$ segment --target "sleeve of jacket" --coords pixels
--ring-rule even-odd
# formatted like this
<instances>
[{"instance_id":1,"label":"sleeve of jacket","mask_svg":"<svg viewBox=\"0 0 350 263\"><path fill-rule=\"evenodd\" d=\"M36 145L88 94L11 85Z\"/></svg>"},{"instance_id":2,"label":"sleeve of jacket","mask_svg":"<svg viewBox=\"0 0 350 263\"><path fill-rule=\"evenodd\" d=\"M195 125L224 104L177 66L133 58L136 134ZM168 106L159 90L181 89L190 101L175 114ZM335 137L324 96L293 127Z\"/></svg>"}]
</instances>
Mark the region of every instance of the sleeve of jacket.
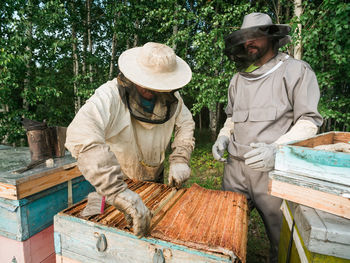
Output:
<instances>
[{"instance_id":1,"label":"sleeve of jacket","mask_svg":"<svg viewBox=\"0 0 350 263\"><path fill-rule=\"evenodd\" d=\"M305 62L296 60L292 60L292 62L286 75L285 80L289 88L288 95L291 101L293 106L294 118L294 124L299 120L305 120L313 122L317 127L321 126L323 121L322 117L318 111L318 105L320 97L320 92L317 80L315 74L309 65Z\"/></svg>"},{"instance_id":2,"label":"sleeve of jacket","mask_svg":"<svg viewBox=\"0 0 350 263\"><path fill-rule=\"evenodd\" d=\"M110 87L114 85L112 81L101 86L79 111L67 129L66 148L71 152L73 157L77 158L78 167L84 176L96 189L99 194L105 196L109 199L114 199L116 195L128 187L123 180L123 175L119 164L113 152L111 152L109 147L105 141L105 133L113 119L118 118L118 112L121 102L117 93Z\"/></svg>"},{"instance_id":3,"label":"sleeve of jacket","mask_svg":"<svg viewBox=\"0 0 350 263\"><path fill-rule=\"evenodd\" d=\"M192 115L188 108L184 105L182 98L177 94L179 101L178 105L179 109L179 112L175 118L174 140L171 146L172 152L169 157L169 163L185 163L189 164L190 158L195 145L194 132L195 127L195 123L192 117Z\"/></svg>"},{"instance_id":4,"label":"sleeve of jacket","mask_svg":"<svg viewBox=\"0 0 350 263\"><path fill-rule=\"evenodd\" d=\"M236 77L235 75L231 80L230 83L228 90L228 100L227 105L225 111L227 118L225 122L223 127L220 131L218 137L223 136L230 137L231 135L234 131L234 123L232 120L233 111L234 91L234 84Z\"/></svg>"}]
</instances>

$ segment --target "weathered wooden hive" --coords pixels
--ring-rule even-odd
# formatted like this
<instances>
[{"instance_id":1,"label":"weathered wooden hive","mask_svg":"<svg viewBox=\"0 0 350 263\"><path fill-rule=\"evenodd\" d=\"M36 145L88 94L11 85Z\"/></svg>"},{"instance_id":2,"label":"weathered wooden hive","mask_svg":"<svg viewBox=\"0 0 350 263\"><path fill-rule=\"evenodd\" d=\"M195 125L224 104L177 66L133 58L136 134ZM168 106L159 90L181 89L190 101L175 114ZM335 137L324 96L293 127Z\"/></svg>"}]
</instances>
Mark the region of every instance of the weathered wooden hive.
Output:
<instances>
[{"instance_id":1,"label":"weathered wooden hive","mask_svg":"<svg viewBox=\"0 0 350 263\"><path fill-rule=\"evenodd\" d=\"M146 237L139 239L132 234L132 230L128 227L123 214L112 206L107 206L103 214L83 218L80 214L86 205L86 200L79 203L63 211L55 216L54 224L55 238L55 248L58 262L245 262L246 256L248 216L247 200L244 195L236 193L210 190L194 185L190 188L177 190L166 185L147 182L139 182L127 180L130 189L139 194L148 208L153 212L150 234Z\"/></svg>"},{"instance_id":2,"label":"weathered wooden hive","mask_svg":"<svg viewBox=\"0 0 350 263\"><path fill-rule=\"evenodd\" d=\"M312 138L287 145L279 146L276 156L275 170L269 173L270 182L269 187L270 194L294 202L350 219L350 153L342 152L337 152L315 149L316 146L325 145L330 145L338 143L350 143L350 132L329 132Z\"/></svg>"},{"instance_id":3,"label":"weathered wooden hive","mask_svg":"<svg viewBox=\"0 0 350 263\"><path fill-rule=\"evenodd\" d=\"M73 204L83 199L94 189L90 183L86 181L76 166L76 160L68 154L59 158L55 158L52 163L52 166L48 167L44 163L22 173L14 172L24 167L31 161L29 147L10 147L0 145L0 262L42 262L49 263L55 260L53 229L53 219L54 215Z\"/></svg>"},{"instance_id":4,"label":"weathered wooden hive","mask_svg":"<svg viewBox=\"0 0 350 263\"><path fill-rule=\"evenodd\" d=\"M350 153L342 152L337 152L316 148L321 145L333 146L339 143L343 143L347 146L350 141L350 132L330 132L286 145L279 146L276 156L275 170L269 173L269 193L289 201L283 201L282 209L283 213L283 220L279 253L279 262L350 262L350 257L350 183Z\"/></svg>"}]
</instances>

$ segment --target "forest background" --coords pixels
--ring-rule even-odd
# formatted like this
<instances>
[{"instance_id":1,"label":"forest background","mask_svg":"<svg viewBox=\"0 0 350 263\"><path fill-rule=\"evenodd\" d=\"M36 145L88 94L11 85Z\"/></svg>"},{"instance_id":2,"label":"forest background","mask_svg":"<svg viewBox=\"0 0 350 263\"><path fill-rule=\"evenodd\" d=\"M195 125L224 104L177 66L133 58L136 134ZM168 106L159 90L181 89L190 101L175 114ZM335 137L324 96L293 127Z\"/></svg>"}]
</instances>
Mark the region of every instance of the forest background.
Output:
<instances>
[{"instance_id":1,"label":"forest background","mask_svg":"<svg viewBox=\"0 0 350 263\"><path fill-rule=\"evenodd\" d=\"M46 121L49 126L68 126L78 110L100 85L118 74L118 57L125 50L151 41L167 44L192 67L193 79L181 92L186 104L193 114L196 124L196 146L191 159L192 174L185 187L196 183L206 188L220 189L223 171L223 164L214 160L211 154L211 146L226 117L224 111L227 101L227 90L229 82L236 70L235 65L223 55L224 37L241 26L244 15L253 12L266 12L273 18L274 23L289 24L292 28L292 43L283 50L310 63L317 76L321 92L319 110L325 120L319 132L336 131L350 131L350 5L347 0L258 0L242 1L206 0L201 1L147 0L121 1L109 0L6 0L0 2L0 144L22 146L27 144L26 133L20 121L24 117L39 121ZM269 244L262 221L257 212L253 209L249 221L247 263L269 262L268 255ZM165 177L168 170L166 161Z\"/></svg>"},{"instance_id":2,"label":"forest background","mask_svg":"<svg viewBox=\"0 0 350 263\"><path fill-rule=\"evenodd\" d=\"M10 144L18 146L26 143L24 130L20 121L22 117L40 121L46 120L49 126L68 126L77 111L102 83L115 77L118 72L117 57L126 49L142 45L149 41L164 43L172 47L178 56L182 57L192 67L193 79L181 92L186 104L192 110L198 130L209 129L213 139L226 118L224 111L227 100L227 90L230 79L236 71L234 64L223 55L224 37L233 31L240 28L244 15L253 12L266 12L278 23L291 25L293 42L283 50L293 56L296 46L302 46L300 57L310 64L317 75L321 91L319 110L325 120L320 132L333 130L350 131L350 29L350 4L344 0L315 0L225 1L221 0L189 1L159 0L155 1L97 0L46 1L38 0L9 0L0 2L0 143Z\"/></svg>"}]
</instances>

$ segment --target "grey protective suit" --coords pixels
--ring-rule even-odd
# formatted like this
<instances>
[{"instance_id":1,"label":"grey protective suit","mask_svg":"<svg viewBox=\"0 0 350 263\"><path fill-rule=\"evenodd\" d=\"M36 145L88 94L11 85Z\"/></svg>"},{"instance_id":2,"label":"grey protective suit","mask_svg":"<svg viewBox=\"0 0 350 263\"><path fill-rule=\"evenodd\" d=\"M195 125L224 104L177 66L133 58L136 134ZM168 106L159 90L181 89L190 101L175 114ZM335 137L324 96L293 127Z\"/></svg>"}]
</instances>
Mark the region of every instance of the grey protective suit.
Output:
<instances>
[{"instance_id":1,"label":"grey protective suit","mask_svg":"<svg viewBox=\"0 0 350 263\"><path fill-rule=\"evenodd\" d=\"M245 165L243 155L252 149L249 145L253 142L263 142L269 144L274 142L284 134L288 132L298 120L309 120L319 127L322 123L322 118L317 110L320 94L316 76L308 64L302 61L291 58L285 54L279 52L275 57L251 73L241 72L234 75L230 83L228 94L228 102L226 113L234 123L234 130L231 136L228 148L229 156L224 172L223 185L223 190L240 192L246 195L249 201L259 212L264 222L271 245L272 250L277 251L282 217L280 209L281 199L268 195L268 172L258 172Z\"/></svg>"}]
</instances>

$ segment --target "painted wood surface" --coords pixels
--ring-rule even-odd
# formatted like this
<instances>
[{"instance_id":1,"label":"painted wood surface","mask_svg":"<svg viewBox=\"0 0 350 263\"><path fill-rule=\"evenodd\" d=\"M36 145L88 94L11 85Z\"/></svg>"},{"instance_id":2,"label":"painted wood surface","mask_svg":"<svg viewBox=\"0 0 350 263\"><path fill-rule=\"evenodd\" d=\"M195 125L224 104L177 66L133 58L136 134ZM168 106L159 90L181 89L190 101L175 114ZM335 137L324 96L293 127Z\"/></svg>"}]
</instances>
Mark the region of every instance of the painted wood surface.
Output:
<instances>
[{"instance_id":1,"label":"painted wood surface","mask_svg":"<svg viewBox=\"0 0 350 263\"><path fill-rule=\"evenodd\" d=\"M293 217L300 232L299 232L304 244L308 251L326 255L349 259L350 261L350 220L308 207L289 202L288 203L289 209Z\"/></svg>"},{"instance_id":2,"label":"painted wood surface","mask_svg":"<svg viewBox=\"0 0 350 263\"><path fill-rule=\"evenodd\" d=\"M350 133L340 132L333 132L331 133L322 134L304 141L297 142L290 145L280 145L276 155L275 170L283 171L284 172L297 174L342 185L350 188L350 153L335 152L313 149L312 147L324 144L331 144L339 142L350 143Z\"/></svg>"},{"instance_id":3,"label":"painted wood surface","mask_svg":"<svg viewBox=\"0 0 350 263\"><path fill-rule=\"evenodd\" d=\"M276 180L294 185L308 188L327 193L336 195L342 197L349 195L350 197L350 187L328 181L321 180L293 173L274 170L269 173L269 178L272 180Z\"/></svg>"},{"instance_id":4,"label":"painted wood surface","mask_svg":"<svg viewBox=\"0 0 350 263\"><path fill-rule=\"evenodd\" d=\"M12 200L4 198L0 198L0 235L17 240L22 241L27 239L53 223L53 216L60 211L68 207L68 195L67 182L65 182L43 191L20 200ZM86 198L87 194L94 190L90 183L85 180L83 176L81 176L72 180L72 186L73 202L76 203L85 198Z\"/></svg>"},{"instance_id":5,"label":"painted wood surface","mask_svg":"<svg viewBox=\"0 0 350 263\"><path fill-rule=\"evenodd\" d=\"M324 254L325 250L321 249L319 253L310 251L307 247L304 241L303 236L303 231L298 226L301 222L299 218L294 217L292 212L290 208L290 203L284 201L281 207L283 214L283 222L279 247L279 262L286 262L288 247L290 239L292 224L294 218L295 224L293 234L293 245L291 251L290 263L304 263L308 262L313 263L343 263L350 262L347 258ZM332 251L332 242L328 242L328 251ZM317 228L319 226L313 226L313 228Z\"/></svg>"},{"instance_id":6,"label":"painted wood surface","mask_svg":"<svg viewBox=\"0 0 350 263\"><path fill-rule=\"evenodd\" d=\"M81 262L65 257L58 254L56 254L56 263L79 263Z\"/></svg>"},{"instance_id":7,"label":"painted wood surface","mask_svg":"<svg viewBox=\"0 0 350 263\"><path fill-rule=\"evenodd\" d=\"M336 195L323 192L319 191L313 189L292 184L284 182L274 179L269 179L268 192L270 194L277 197L294 202L317 209L333 214L346 218L350 219L350 199Z\"/></svg>"},{"instance_id":8,"label":"painted wood surface","mask_svg":"<svg viewBox=\"0 0 350 263\"><path fill-rule=\"evenodd\" d=\"M12 262L25 263L36 263L40 262L45 263L54 263L55 261L54 243L53 230L53 224L51 226L41 231L29 239L25 241L18 241L6 238L7 237L0 236L0 262L8 263Z\"/></svg>"},{"instance_id":9,"label":"painted wood surface","mask_svg":"<svg viewBox=\"0 0 350 263\"><path fill-rule=\"evenodd\" d=\"M54 165L51 167L46 167L45 163L23 173L14 173L14 171L27 165L30 161L30 157L29 148L25 147L17 148L11 147L0 150L0 197L6 198L14 200L18 200L34 194L59 184L80 176L81 174L76 165L76 160L68 153L63 157L54 159Z\"/></svg>"},{"instance_id":10,"label":"painted wood surface","mask_svg":"<svg viewBox=\"0 0 350 263\"><path fill-rule=\"evenodd\" d=\"M206 262L210 263L219 262L232 262L230 258L226 256L214 253L208 253L167 242L158 239L150 238L142 238L140 239L133 235L115 228L108 227L78 218L65 215L61 213L56 215L54 220L55 242L55 248L56 254L62 256L62 262L121 262L125 263L132 262L147 263L152 262L157 249L161 249L165 258L166 262L178 263L195 262ZM107 247L105 251L98 251L96 245L97 241L97 237L103 234L107 241ZM70 260L65 261L66 257Z\"/></svg>"},{"instance_id":11,"label":"painted wood surface","mask_svg":"<svg viewBox=\"0 0 350 263\"><path fill-rule=\"evenodd\" d=\"M55 252L65 258L83 262L152 262L154 255L161 253L168 257L167 262L245 262L247 234L247 201L244 195L237 196L231 192L217 191L204 189L198 186L177 190L166 185L148 182L126 180L129 188L139 194L145 204L154 215L151 222L149 235L145 238L140 239L133 235L132 230L127 224L122 213L117 210L112 206L107 205L103 214L86 217L82 216L81 212L87 204L85 200L61 212L55 216ZM98 252L96 241L103 235L107 242L106 249ZM167 226L174 226L169 234ZM178 217L173 213L177 211L182 216ZM175 222L169 224L169 220L174 220Z\"/></svg>"}]
</instances>

